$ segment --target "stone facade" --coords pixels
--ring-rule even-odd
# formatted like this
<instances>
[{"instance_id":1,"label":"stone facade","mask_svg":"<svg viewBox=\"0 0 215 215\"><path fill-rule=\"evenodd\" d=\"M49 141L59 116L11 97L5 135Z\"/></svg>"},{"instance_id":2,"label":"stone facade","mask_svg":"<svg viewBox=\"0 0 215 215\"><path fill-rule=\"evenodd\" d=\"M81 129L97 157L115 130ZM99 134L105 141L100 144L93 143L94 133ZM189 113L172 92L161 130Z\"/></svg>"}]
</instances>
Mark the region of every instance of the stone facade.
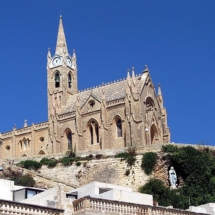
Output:
<instances>
[{"instance_id":1,"label":"stone facade","mask_svg":"<svg viewBox=\"0 0 215 215\"><path fill-rule=\"evenodd\" d=\"M85 152L134 146L138 147L148 145L155 144L170 143L170 132L167 123L167 115L166 110L163 105L163 99L160 86L159 86L157 95L151 79L148 67L139 75L135 75L134 68L132 68L132 72L128 71L125 79L113 82L97 87L80 91L78 89L78 70L76 52L70 55L68 51L62 21L62 17L60 17L56 50L54 56L51 56L50 50L48 50L47 59L48 108L48 121L43 123L29 126L25 123L24 128L20 129L15 128L9 132L0 134L1 143L0 148L0 158L4 159L27 156L45 155L59 153L63 153L71 149L77 152Z\"/></svg>"}]
</instances>

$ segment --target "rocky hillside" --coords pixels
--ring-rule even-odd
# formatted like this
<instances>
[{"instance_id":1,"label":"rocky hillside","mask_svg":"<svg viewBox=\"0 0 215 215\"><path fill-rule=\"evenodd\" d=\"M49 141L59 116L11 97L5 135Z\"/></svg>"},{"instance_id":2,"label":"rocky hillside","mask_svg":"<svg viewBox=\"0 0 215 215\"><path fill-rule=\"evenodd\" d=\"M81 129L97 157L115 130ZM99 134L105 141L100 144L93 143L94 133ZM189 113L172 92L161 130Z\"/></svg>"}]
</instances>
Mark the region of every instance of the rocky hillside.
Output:
<instances>
[{"instance_id":1,"label":"rocky hillside","mask_svg":"<svg viewBox=\"0 0 215 215\"><path fill-rule=\"evenodd\" d=\"M80 161L82 165L78 166L74 163L69 166L65 166L59 162L56 166L51 168L44 165L36 171L32 170L27 170L8 163L3 164L4 169L0 176L2 178L9 178L14 175L30 173L34 178L36 182L36 187L45 188L49 188L54 186L57 184L64 184L70 189L82 186L83 185L95 181L110 183L119 185L132 187L136 192L139 187L143 185L151 178L156 178L163 181L169 187L168 176L168 168L170 164L162 159L163 153L159 150L157 153L159 158L155 167L155 171L150 175L146 175L141 167L142 157L144 152L140 150L137 152L135 164L131 166L124 159L120 158L116 158L113 156L104 156L100 159L94 159L87 161Z\"/></svg>"}]
</instances>

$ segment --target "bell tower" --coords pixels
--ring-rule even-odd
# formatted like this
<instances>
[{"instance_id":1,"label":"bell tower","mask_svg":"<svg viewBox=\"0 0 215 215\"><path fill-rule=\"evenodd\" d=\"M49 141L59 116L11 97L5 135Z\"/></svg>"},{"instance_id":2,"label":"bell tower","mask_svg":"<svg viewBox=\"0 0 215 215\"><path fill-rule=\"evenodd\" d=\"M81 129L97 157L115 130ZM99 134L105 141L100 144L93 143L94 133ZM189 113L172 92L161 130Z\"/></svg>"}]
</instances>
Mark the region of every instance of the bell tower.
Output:
<instances>
[{"instance_id":1,"label":"bell tower","mask_svg":"<svg viewBox=\"0 0 215 215\"><path fill-rule=\"evenodd\" d=\"M47 59L47 73L48 95L48 116L50 119L50 115L54 115L55 113L59 114L62 112L62 108L66 105L69 96L78 92L77 79L77 70L76 55L74 50L72 56L69 53L67 48L66 39L63 26L62 20L62 16L60 16L58 32L56 48L54 56L51 56L50 49L48 50Z\"/></svg>"}]
</instances>

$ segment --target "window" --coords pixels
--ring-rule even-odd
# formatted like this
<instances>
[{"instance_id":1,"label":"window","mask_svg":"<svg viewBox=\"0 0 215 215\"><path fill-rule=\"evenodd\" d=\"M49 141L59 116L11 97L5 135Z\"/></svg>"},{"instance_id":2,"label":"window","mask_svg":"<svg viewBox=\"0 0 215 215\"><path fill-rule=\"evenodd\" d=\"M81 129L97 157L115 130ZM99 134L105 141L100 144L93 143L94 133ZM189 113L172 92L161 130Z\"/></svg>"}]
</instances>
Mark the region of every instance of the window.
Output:
<instances>
[{"instance_id":1,"label":"window","mask_svg":"<svg viewBox=\"0 0 215 215\"><path fill-rule=\"evenodd\" d=\"M59 72L56 72L55 75L55 88L59 88L60 86L60 76Z\"/></svg>"},{"instance_id":2,"label":"window","mask_svg":"<svg viewBox=\"0 0 215 215\"><path fill-rule=\"evenodd\" d=\"M147 98L145 103L147 108L153 108L154 106L154 100L153 102L152 98L148 97Z\"/></svg>"},{"instance_id":3,"label":"window","mask_svg":"<svg viewBox=\"0 0 215 215\"><path fill-rule=\"evenodd\" d=\"M88 124L89 126L90 140L90 144L92 145L98 143L99 143L99 127L97 122L93 120L92 122Z\"/></svg>"},{"instance_id":4,"label":"window","mask_svg":"<svg viewBox=\"0 0 215 215\"><path fill-rule=\"evenodd\" d=\"M27 140L25 139L23 139L23 150L26 150L27 148Z\"/></svg>"},{"instance_id":5,"label":"window","mask_svg":"<svg viewBox=\"0 0 215 215\"><path fill-rule=\"evenodd\" d=\"M69 132L67 134L68 145L68 149L72 149L72 134L73 133Z\"/></svg>"},{"instance_id":6,"label":"window","mask_svg":"<svg viewBox=\"0 0 215 215\"><path fill-rule=\"evenodd\" d=\"M121 119L118 119L116 123L117 133L117 137L122 137L122 123Z\"/></svg>"},{"instance_id":7,"label":"window","mask_svg":"<svg viewBox=\"0 0 215 215\"><path fill-rule=\"evenodd\" d=\"M68 86L71 90L72 86L72 77L70 72L68 75Z\"/></svg>"},{"instance_id":8,"label":"window","mask_svg":"<svg viewBox=\"0 0 215 215\"><path fill-rule=\"evenodd\" d=\"M90 125L90 130L91 140L91 144L92 146L94 141L93 140L93 130L92 125Z\"/></svg>"},{"instance_id":9,"label":"window","mask_svg":"<svg viewBox=\"0 0 215 215\"><path fill-rule=\"evenodd\" d=\"M99 142L99 131L98 124L96 124L95 126L96 140L98 144Z\"/></svg>"}]
</instances>

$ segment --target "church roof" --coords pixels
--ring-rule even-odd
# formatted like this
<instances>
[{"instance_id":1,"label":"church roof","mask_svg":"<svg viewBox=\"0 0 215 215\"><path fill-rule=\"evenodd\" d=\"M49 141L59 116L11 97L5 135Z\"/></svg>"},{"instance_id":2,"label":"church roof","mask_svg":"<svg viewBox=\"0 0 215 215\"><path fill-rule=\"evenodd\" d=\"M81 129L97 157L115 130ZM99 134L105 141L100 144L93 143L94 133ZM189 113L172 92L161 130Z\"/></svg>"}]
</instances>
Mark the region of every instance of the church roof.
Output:
<instances>
[{"instance_id":1,"label":"church roof","mask_svg":"<svg viewBox=\"0 0 215 215\"><path fill-rule=\"evenodd\" d=\"M80 108L82 108L85 103L90 96L91 96L98 100L99 101L101 101L102 93L104 90L105 98L106 102L108 102L123 98L125 98L126 94L126 87L128 83L128 80L124 80L120 81L105 85L91 89L87 90L85 90L76 94L70 96L66 105L62 113L66 113L75 111L76 107L77 96L78 97L79 97ZM144 74L135 77L135 84L137 91L137 93L141 93L141 91L143 87L147 77L148 73L142 73ZM132 80L133 79L129 80L132 81Z\"/></svg>"}]
</instances>

